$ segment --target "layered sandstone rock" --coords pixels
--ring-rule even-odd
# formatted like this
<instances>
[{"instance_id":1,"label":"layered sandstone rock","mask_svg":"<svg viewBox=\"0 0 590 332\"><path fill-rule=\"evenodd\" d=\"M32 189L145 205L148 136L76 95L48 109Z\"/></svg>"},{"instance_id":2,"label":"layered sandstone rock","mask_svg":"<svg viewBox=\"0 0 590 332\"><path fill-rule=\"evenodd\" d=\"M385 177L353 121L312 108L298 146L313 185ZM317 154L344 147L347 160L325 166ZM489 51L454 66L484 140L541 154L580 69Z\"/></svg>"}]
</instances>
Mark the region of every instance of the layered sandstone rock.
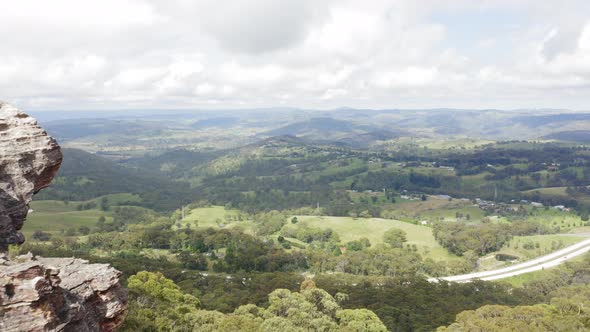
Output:
<instances>
[{"instance_id":1,"label":"layered sandstone rock","mask_svg":"<svg viewBox=\"0 0 590 332\"><path fill-rule=\"evenodd\" d=\"M35 258L29 255L10 260L3 253L9 244L21 244L25 239L19 231L23 226L33 194L50 184L62 161L62 155L59 147L55 140L47 135L34 119L13 107L0 102L0 331L112 331L122 323L127 310L127 293L119 282L120 272L106 264L89 264L84 260L72 258Z\"/></svg>"},{"instance_id":2,"label":"layered sandstone rock","mask_svg":"<svg viewBox=\"0 0 590 332\"><path fill-rule=\"evenodd\" d=\"M1 304L0 331L12 332L23 331L112 331L123 322L127 308L127 294L119 282L120 272L106 264L89 264L84 260L72 258L36 258L31 257L18 257L15 261L4 261L0 267L0 294Z\"/></svg>"},{"instance_id":3,"label":"layered sandstone rock","mask_svg":"<svg viewBox=\"0 0 590 332\"><path fill-rule=\"evenodd\" d=\"M28 205L32 199L33 194L48 186L61 165L62 155L59 146L54 139L48 136L35 120L19 110L5 103L0 102L0 251L5 251L9 244L20 244L24 241L24 237L19 231L22 227L28 211Z\"/></svg>"}]
</instances>

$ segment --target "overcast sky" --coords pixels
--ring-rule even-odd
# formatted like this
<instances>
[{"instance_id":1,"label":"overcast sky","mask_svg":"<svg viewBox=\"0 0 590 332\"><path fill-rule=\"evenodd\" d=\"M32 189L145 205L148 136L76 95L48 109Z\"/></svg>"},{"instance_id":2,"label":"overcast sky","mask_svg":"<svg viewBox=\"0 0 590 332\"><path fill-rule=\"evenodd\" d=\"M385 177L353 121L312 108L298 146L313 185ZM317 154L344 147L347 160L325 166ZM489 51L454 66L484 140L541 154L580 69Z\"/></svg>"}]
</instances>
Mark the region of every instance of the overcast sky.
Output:
<instances>
[{"instance_id":1,"label":"overcast sky","mask_svg":"<svg viewBox=\"0 0 590 332\"><path fill-rule=\"evenodd\" d=\"M344 106L371 108L566 108L590 111L590 1L492 0L486 1L466 0L153 0L0 0L0 98L24 109L88 109L297 107L326 109Z\"/></svg>"}]
</instances>

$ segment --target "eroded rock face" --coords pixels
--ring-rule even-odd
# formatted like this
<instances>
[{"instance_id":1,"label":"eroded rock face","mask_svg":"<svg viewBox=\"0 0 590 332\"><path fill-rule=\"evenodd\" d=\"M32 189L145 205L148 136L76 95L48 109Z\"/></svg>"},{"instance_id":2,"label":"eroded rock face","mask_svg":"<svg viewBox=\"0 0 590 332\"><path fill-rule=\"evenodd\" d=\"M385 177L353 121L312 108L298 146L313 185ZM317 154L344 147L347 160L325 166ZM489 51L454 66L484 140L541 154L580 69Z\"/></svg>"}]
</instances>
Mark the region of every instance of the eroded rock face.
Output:
<instances>
[{"instance_id":1,"label":"eroded rock face","mask_svg":"<svg viewBox=\"0 0 590 332\"><path fill-rule=\"evenodd\" d=\"M18 257L10 261L4 252L9 244L21 244L25 239L19 231L23 226L33 194L48 186L57 172L62 160L62 155L58 144L39 127L34 119L13 107L0 102L0 331L112 331L123 322L127 309L127 293L118 281L122 273L106 264L89 264L84 260L72 258L36 258L31 255Z\"/></svg>"},{"instance_id":2,"label":"eroded rock face","mask_svg":"<svg viewBox=\"0 0 590 332\"><path fill-rule=\"evenodd\" d=\"M46 258L27 256L22 256L13 261L5 260L0 267L0 294L1 304L0 331L82 331L112 331L123 322L127 309L127 293L119 282L120 272L106 264L89 264L84 260L72 258Z\"/></svg>"},{"instance_id":3,"label":"eroded rock face","mask_svg":"<svg viewBox=\"0 0 590 332\"><path fill-rule=\"evenodd\" d=\"M36 120L19 110L5 103L0 102L0 251L5 251L9 244L21 244L24 240L24 236L19 231L22 227L28 211L28 206L34 193L49 185L61 165L62 155L58 144L37 124Z\"/></svg>"}]
</instances>

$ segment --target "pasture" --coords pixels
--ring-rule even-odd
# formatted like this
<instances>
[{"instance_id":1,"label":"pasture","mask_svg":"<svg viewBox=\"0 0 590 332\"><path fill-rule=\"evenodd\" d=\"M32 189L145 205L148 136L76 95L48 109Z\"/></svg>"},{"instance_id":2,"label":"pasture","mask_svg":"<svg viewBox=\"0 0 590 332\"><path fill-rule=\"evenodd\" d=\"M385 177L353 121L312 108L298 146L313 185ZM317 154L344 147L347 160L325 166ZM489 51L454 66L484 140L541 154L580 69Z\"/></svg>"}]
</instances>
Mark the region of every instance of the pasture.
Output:
<instances>
[{"instance_id":1,"label":"pasture","mask_svg":"<svg viewBox=\"0 0 590 332\"><path fill-rule=\"evenodd\" d=\"M429 227L407 223L402 221L376 218L363 218L320 216L297 216L299 223L295 225L291 225L288 227L296 227L301 224L305 224L323 229L331 229L338 234L342 242L346 242L366 237L373 246L379 244L383 243L383 234L390 229L395 228L401 229L406 232L408 241L407 244L415 244L421 253L436 260L447 260L457 258L437 243Z\"/></svg>"},{"instance_id":2,"label":"pasture","mask_svg":"<svg viewBox=\"0 0 590 332\"><path fill-rule=\"evenodd\" d=\"M86 226L90 228L94 227L100 216L104 216L108 222L111 219L109 211L102 211L97 209L84 210L80 211L75 208L79 202L71 202L66 204L62 201L57 201L48 200L44 201L33 201L30 205L32 212L28 216L22 231L28 240L34 231L39 230L56 235L69 228L73 228L77 229L81 226Z\"/></svg>"}]
</instances>

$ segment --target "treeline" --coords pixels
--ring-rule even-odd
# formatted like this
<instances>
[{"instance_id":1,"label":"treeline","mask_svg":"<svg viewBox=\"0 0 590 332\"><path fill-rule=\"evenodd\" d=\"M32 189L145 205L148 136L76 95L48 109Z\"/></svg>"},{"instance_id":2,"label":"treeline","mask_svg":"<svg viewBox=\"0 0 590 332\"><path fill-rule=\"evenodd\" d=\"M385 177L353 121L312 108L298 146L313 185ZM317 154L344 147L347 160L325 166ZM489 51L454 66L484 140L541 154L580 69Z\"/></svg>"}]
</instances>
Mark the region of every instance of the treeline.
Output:
<instances>
[{"instance_id":1,"label":"treeline","mask_svg":"<svg viewBox=\"0 0 590 332\"><path fill-rule=\"evenodd\" d=\"M144 170L138 170L120 166L111 161L78 149L63 149L64 159L56 178L51 185L36 196L36 200L48 199L74 201L83 201L93 199L100 196L117 193L130 193L137 194L142 198L140 202L130 203L159 211L173 211L181 205L186 204L193 200L194 192L186 182L175 182L156 173L148 173Z\"/></svg>"},{"instance_id":2,"label":"treeline","mask_svg":"<svg viewBox=\"0 0 590 332\"><path fill-rule=\"evenodd\" d=\"M351 189L362 191L367 190L380 191L384 189L391 189L399 192L402 189L406 190L427 192L429 188L440 188L442 183L446 180L445 178L440 176L426 175L412 172L408 173L395 173L388 171L380 171L376 172L368 172L365 176L361 176L351 184Z\"/></svg>"},{"instance_id":3,"label":"treeline","mask_svg":"<svg viewBox=\"0 0 590 332\"><path fill-rule=\"evenodd\" d=\"M441 328L440 331L486 330L492 328L499 328L512 331L537 331L541 330L554 331L585 331L590 329L590 313L588 309L590 305L590 255L585 255L582 261L568 262L556 269L546 270L543 275L535 277L530 281L525 283L522 288L515 289L522 301L520 306L510 307L503 305L487 305L474 310L465 311L458 314L453 324L445 328Z\"/></svg>"},{"instance_id":4,"label":"treeline","mask_svg":"<svg viewBox=\"0 0 590 332\"><path fill-rule=\"evenodd\" d=\"M242 331L246 332L265 331L315 331L386 332L386 328L374 312L366 309L343 309L340 304L347 298L343 293L333 297L325 291L316 287L312 280L302 283L299 291L294 292L288 289L275 289L268 296L268 305L261 307L251 304L240 306L231 313L225 314L218 311L202 310L199 298L191 294L183 293L175 283L161 274L143 271L129 277L128 286L130 293L129 314L121 330L126 331Z\"/></svg>"},{"instance_id":5,"label":"treeline","mask_svg":"<svg viewBox=\"0 0 590 332\"><path fill-rule=\"evenodd\" d=\"M504 244L511 240L513 236L537 235L553 233L556 231L539 223L524 221L515 221L509 224L504 224L488 222L474 224L470 224L457 222L436 222L433 226L433 235L440 244L454 254L461 256L470 251L480 256L496 251L500 250Z\"/></svg>"},{"instance_id":6,"label":"treeline","mask_svg":"<svg viewBox=\"0 0 590 332\"><path fill-rule=\"evenodd\" d=\"M142 200L135 204L161 211L171 211L194 200L206 200L218 205L230 205L250 213L320 206L329 214L344 216L349 214L379 216L379 211L375 204L359 205L343 196L344 189L360 191L370 190L397 193L405 190L416 193L436 194L504 201L534 198L553 205L564 205L575 208L585 201L572 196L546 196L520 193L534 188L566 186L581 188L587 186L590 175L590 157L581 153L581 149L536 145L532 148L513 149L492 147L474 151L437 153L430 156L417 155L412 158L385 153L358 152L345 149L326 149L311 147L284 156L280 154L257 157L250 156L228 173L213 176L202 170L206 163L224 154L230 158L235 151L203 153L184 151L170 151L160 156L146 157L128 161L125 167L100 157L78 150L64 148L65 158L58 177L52 186L39 194L38 199L87 200L106 194L127 192L138 194ZM403 160L402 171L388 170L390 162ZM433 171L440 166L454 167L455 173ZM465 178L467 175L484 174L481 178ZM423 162L432 172L422 172ZM188 179L197 185L192 189ZM382 167L369 167L372 163Z\"/></svg>"}]
</instances>

